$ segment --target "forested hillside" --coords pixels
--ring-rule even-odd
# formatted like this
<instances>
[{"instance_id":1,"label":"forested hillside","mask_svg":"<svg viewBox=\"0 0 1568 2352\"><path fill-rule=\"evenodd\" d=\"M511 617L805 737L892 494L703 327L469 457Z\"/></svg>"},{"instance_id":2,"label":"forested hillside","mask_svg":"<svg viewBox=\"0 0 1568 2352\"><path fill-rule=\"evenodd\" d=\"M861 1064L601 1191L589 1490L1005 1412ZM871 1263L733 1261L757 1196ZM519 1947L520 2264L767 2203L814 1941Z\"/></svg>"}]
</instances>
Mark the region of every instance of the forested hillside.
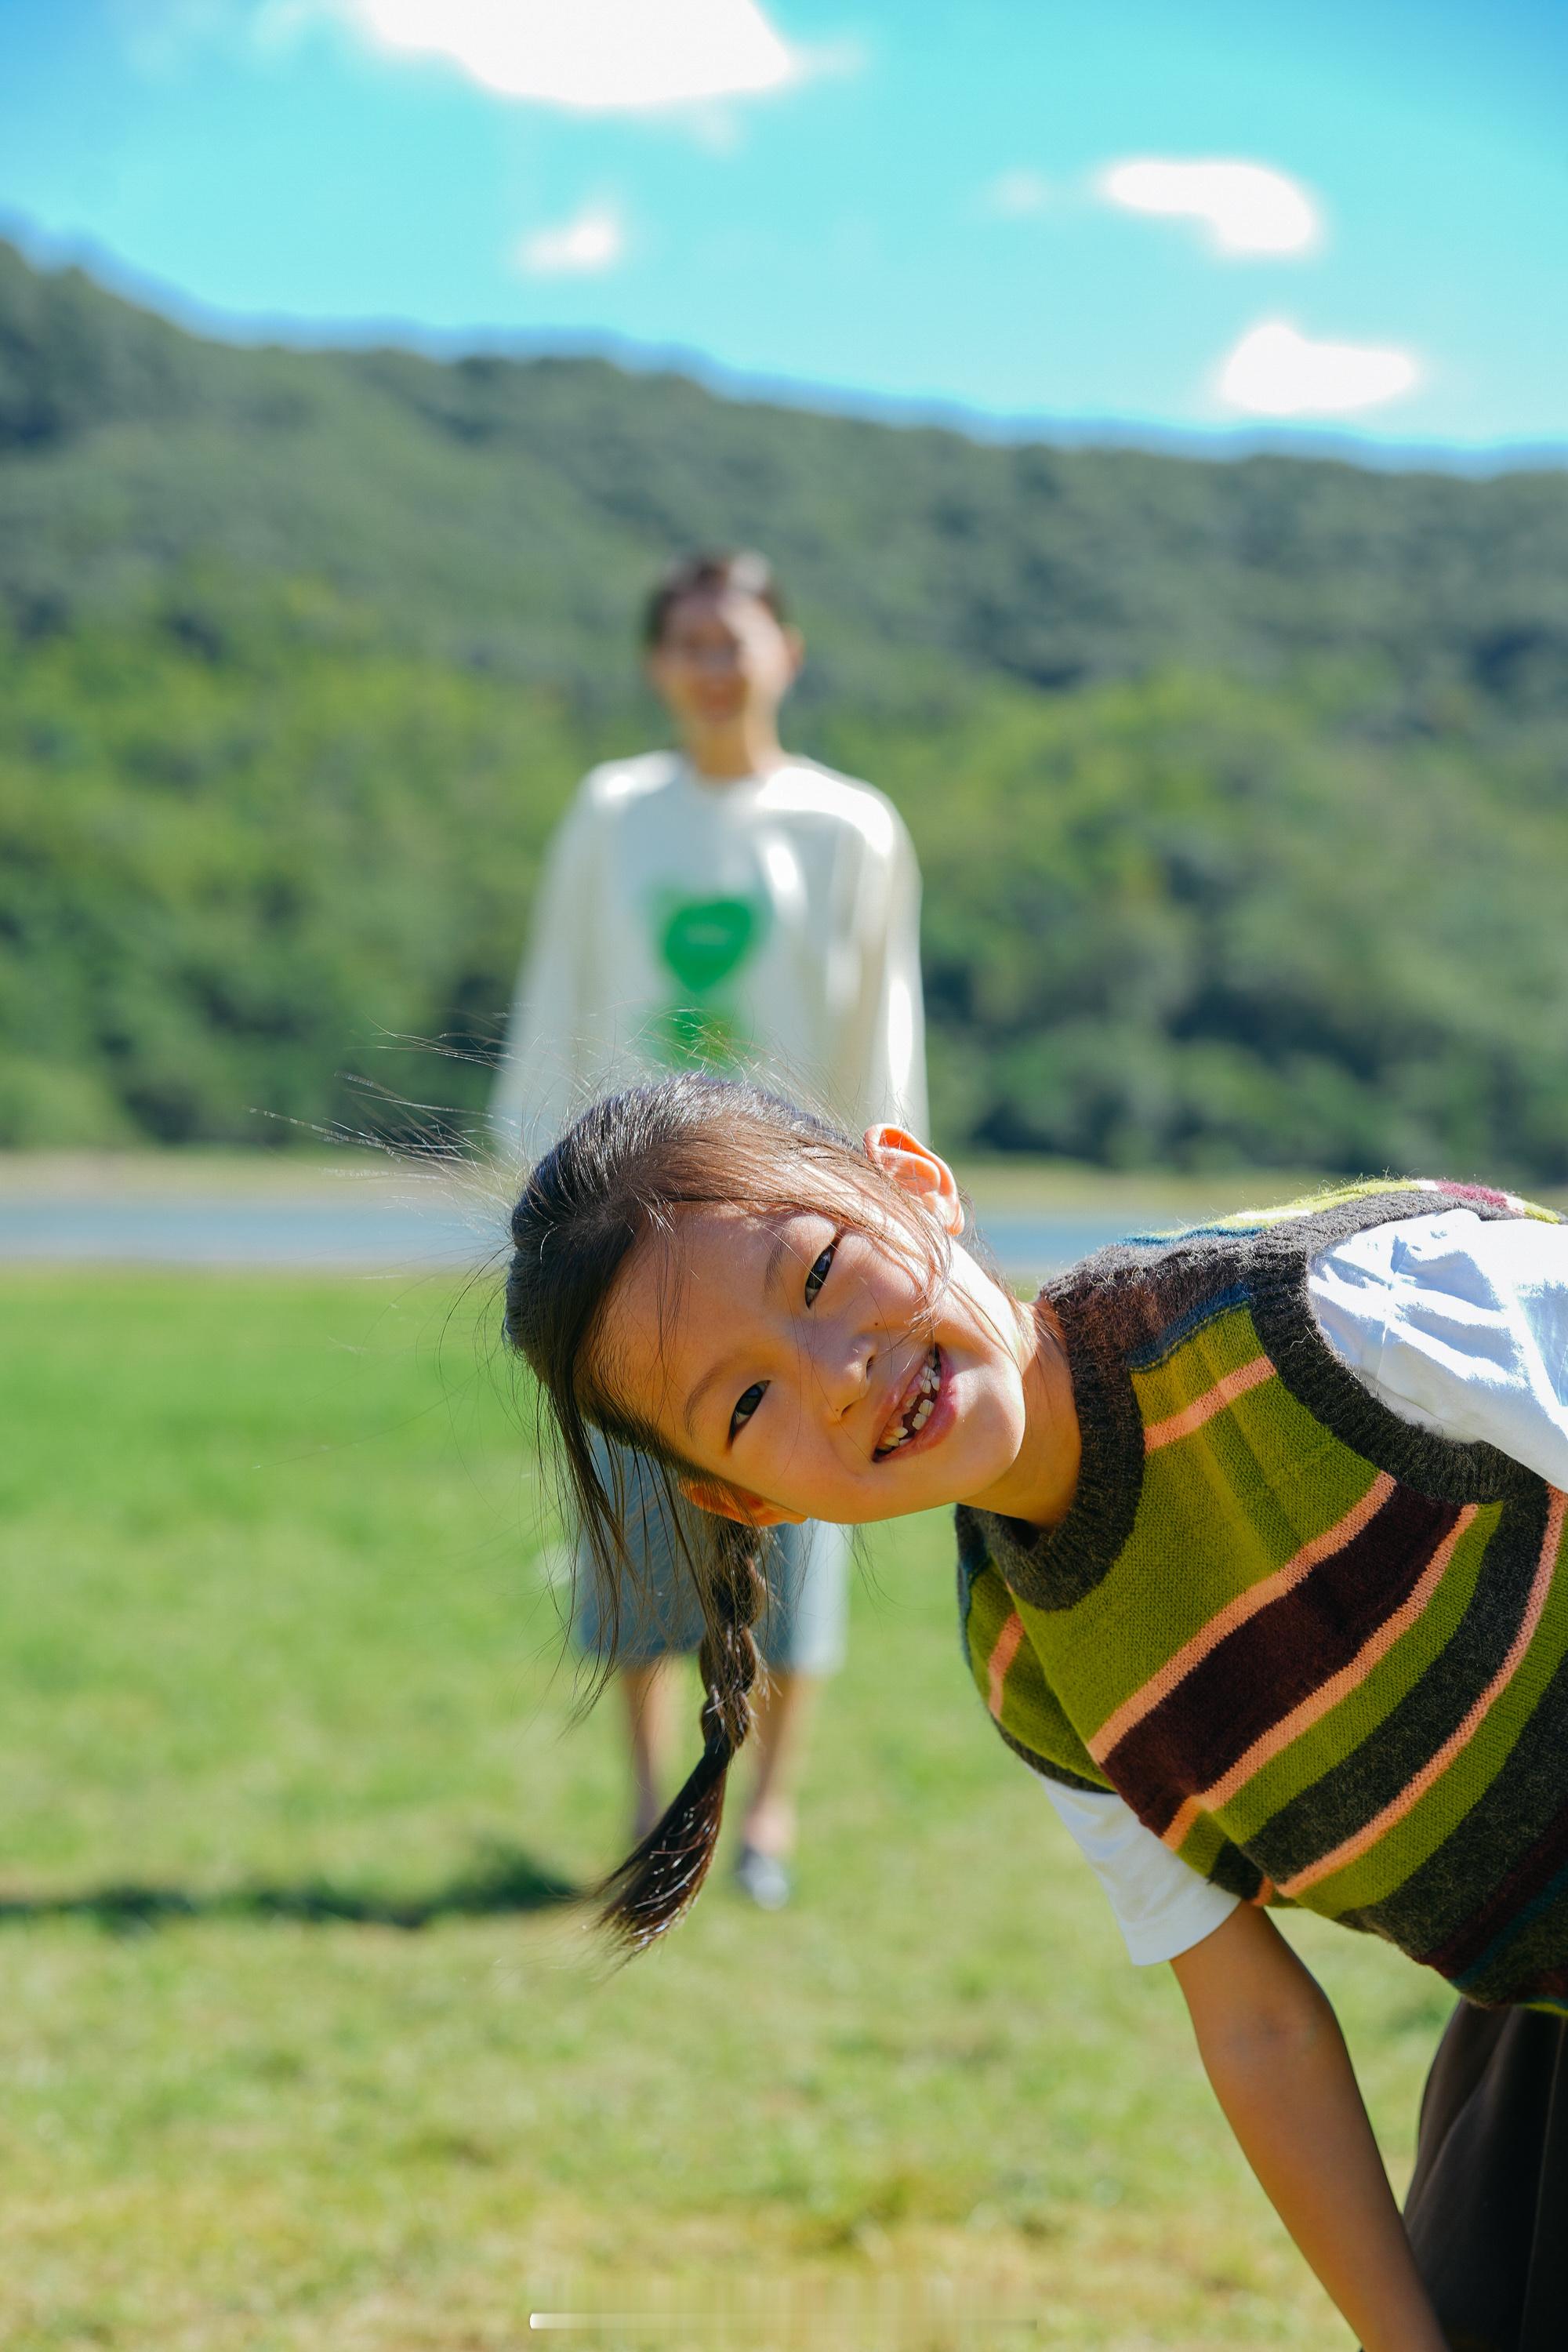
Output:
<instances>
[{"instance_id":1,"label":"forested hillside","mask_svg":"<svg viewBox=\"0 0 1568 2352\"><path fill-rule=\"evenodd\" d=\"M628 645L640 590L672 545L754 540L779 562L812 646L792 728L800 747L875 779L904 807L928 871L926 950L939 1126L947 1143L1053 1149L1105 1160L1436 1166L1568 1181L1568 475L1515 473L1489 482L1280 458L1215 464L1123 451L1002 446L721 399L687 382L578 360L432 362L407 353L249 351L197 341L70 273L42 275L0 247L0 1140L284 1139L300 1123L385 1117L343 1074L424 1100L475 1106L521 940L541 845L584 763L651 738ZM454 1059L403 1051L405 1036L451 1041Z\"/></svg>"}]
</instances>

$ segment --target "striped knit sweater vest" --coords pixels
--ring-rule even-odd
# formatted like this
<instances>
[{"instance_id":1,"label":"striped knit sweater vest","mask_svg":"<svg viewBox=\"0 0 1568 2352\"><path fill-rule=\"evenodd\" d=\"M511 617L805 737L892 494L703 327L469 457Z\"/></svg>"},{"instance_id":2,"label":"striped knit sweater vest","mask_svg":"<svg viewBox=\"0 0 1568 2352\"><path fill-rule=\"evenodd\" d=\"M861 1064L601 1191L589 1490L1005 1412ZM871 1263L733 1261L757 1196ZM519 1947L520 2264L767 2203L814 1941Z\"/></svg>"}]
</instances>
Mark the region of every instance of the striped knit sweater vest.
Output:
<instances>
[{"instance_id":1,"label":"striped knit sweater vest","mask_svg":"<svg viewBox=\"0 0 1568 2352\"><path fill-rule=\"evenodd\" d=\"M1550 1213L1479 1188L1381 1183L1098 1254L1046 1290L1065 1333L1084 1453L1068 1518L1047 1531L960 1507L960 1596L968 1660L1004 1738L1037 1771L1071 1785L1116 1790L1152 1832L1205 1877L1253 1902L1293 1902L1384 1937L1485 2005L1521 2003L1568 2012L1568 1575L1563 1496L1496 1449L1435 1437L1387 1412L1332 1354L1309 1309L1307 1271L1317 1254L1360 1229L1462 1205L1484 1218Z\"/></svg>"}]
</instances>

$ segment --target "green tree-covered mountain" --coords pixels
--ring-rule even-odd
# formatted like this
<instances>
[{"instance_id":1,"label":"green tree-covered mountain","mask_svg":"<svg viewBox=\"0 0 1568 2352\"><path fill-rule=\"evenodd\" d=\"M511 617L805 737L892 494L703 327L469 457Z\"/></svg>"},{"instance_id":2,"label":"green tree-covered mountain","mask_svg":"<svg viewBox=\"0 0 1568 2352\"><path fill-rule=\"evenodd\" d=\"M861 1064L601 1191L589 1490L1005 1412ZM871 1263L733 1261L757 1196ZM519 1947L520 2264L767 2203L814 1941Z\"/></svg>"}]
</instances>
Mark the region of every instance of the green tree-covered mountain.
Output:
<instances>
[{"instance_id":1,"label":"green tree-covered mountain","mask_svg":"<svg viewBox=\"0 0 1568 2352\"><path fill-rule=\"evenodd\" d=\"M1221 464L1121 450L1012 447L719 398L689 382L579 360L435 362L405 352L256 351L201 341L71 273L41 274L0 247L0 1139L286 1138L288 1123L384 1117L345 1072L397 1095L472 1108L507 999L543 840L586 761L657 738L630 650L638 596L672 546L755 541L778 561L812 646L792 728L800 748L873 778L904 807L927 870L926 953L939 1123L947 1142L1062 1150L1092 1159L1442 1166L1568 1180L1568 475L1386 474L1282 457ZM408 1053L402 1037L451 1040L456 1059Z\"/></svg>"}]
</instances>

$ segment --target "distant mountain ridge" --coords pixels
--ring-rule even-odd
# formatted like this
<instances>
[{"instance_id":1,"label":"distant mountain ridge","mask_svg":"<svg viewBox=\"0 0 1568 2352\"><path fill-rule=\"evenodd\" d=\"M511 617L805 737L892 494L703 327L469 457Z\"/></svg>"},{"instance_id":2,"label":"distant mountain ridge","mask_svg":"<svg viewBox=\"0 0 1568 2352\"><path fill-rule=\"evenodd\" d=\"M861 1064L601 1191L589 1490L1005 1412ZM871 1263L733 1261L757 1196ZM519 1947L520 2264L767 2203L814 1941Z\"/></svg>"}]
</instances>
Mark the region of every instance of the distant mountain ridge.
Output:
<instances>
[{"instance_id":1,"label":"distant mountain ridge","mask_svg":"<svg viewBox=\"0 0 1568 2352\"><path fill-rule=\"evenodd\" d=\"M927 957L939 1113L948 1139L1115 1160L1251 1158L1568 1175L1568 940L1558 877L1568 869L1568 473L1387 473L1287 456L1213 461L1130 450L999 444L722 397L677 375L630 375L603 361L242 348L196 338L70 271L41 272L0 244L0 1139L261 1135L367 1111L340 1074L377 1066L390 1032L447 1036L481 1057L503 1012L542 840L585 761L648 740L631 642L639 596L672 547L755 541L776 559L812 650L791 723L804 748L874 777L904 805L927 865ZM385 1079L386 1089L476 1106L483 1073L467 1060Z\"/></svg>"},{"instance_id":2,"label":"distant mountain ridge","mask_svg":"<svg viewBox=\"0 0 1568 2352\"><path fill-rule=\"evenodd\" d=\"M114 486L114 531L100 538L66 478L54 512L17 500L10 465L0 475L0 592L16 608L41 596L77 610L127 593L126 527L161 566L232 559L249 570L309 568L433 649L460 646L537 675L542 666L508 640L544 625L551 660L599 687L605 627L625 628L647 571L677 544L757 541L769 548L818 634L834 689L884 676L889 647L1056 689L1176 662L1260 675L1310 652L1375 652L1414 675L1449 670L1489 688L1568 662L1568 471L1468 479L1279 457L1211 461L1133 451L980 444L936 428L896 427L722 398L679 376L631 376L599 360L477 358L443 363L402 352L256 350L200 341L68 270L44 275L0 244L0 457ZM227 511L212 510L220 474Z\"/></svg>"}]
</instances>

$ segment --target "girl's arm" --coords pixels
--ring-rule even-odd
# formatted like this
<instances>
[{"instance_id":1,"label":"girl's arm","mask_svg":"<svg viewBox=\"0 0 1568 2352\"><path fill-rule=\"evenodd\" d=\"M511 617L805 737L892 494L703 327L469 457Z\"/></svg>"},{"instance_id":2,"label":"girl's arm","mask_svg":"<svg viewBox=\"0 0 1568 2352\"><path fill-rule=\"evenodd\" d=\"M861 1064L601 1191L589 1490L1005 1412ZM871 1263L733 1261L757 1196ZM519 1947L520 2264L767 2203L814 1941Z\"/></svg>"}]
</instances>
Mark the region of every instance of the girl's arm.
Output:
<instances>
[{"instance_id":1,"label":"girl's arm","mask_svg":"<svg viewBox=\"0 0 1568 2352\"><path fill-rule=\"evenodd\" d=\"M1264 1913L1243 1906L1210 1935L1171 1962L1189 2010L1205 2071L1247 2158L1292 2238L1367 2352L1445 2352L1446 2344L1417 2273L1336 2019L1324 1994Z\"/></svg>"}]
</instances>

